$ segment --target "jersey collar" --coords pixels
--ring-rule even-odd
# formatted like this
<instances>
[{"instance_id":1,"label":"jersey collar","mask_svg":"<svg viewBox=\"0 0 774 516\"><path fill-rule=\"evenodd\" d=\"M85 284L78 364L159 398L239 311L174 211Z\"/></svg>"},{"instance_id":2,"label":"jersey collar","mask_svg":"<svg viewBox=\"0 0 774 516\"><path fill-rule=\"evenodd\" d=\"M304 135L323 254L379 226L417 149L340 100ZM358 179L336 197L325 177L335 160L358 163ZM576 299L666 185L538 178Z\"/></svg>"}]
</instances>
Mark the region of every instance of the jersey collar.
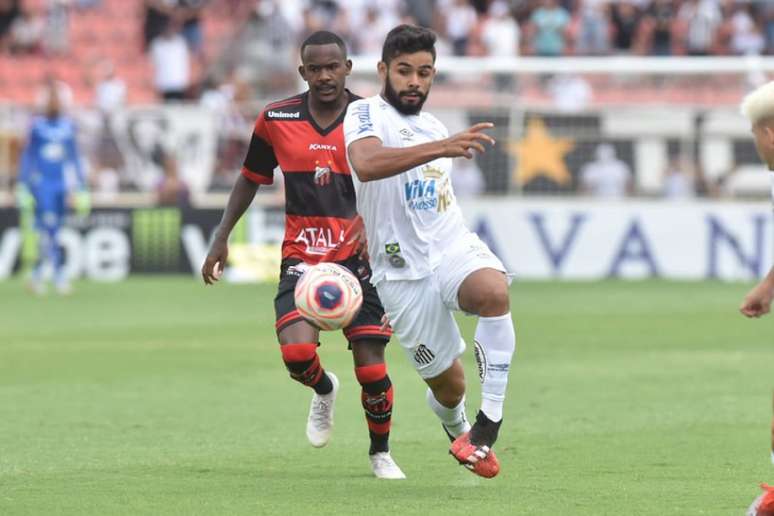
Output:
<instances>
[{"instance_id":1,"label":"jersey collar","mask_svg":"<svg viewBox=\"0 0 774 516\"><path fill-rule=\"evenodd\" d=\"M303 100L302 104L303 116L308 120L310 124L320 135L325 136L337 128L343 121L345 117L347 109L345 107L340 114L328 127L324 128L320 127L312 115L309 109L309 90L303 93ZM358 99L359 98L345 88L345 91L348 96L348 101L347 105Z\"/></svg>"}]
</instances>

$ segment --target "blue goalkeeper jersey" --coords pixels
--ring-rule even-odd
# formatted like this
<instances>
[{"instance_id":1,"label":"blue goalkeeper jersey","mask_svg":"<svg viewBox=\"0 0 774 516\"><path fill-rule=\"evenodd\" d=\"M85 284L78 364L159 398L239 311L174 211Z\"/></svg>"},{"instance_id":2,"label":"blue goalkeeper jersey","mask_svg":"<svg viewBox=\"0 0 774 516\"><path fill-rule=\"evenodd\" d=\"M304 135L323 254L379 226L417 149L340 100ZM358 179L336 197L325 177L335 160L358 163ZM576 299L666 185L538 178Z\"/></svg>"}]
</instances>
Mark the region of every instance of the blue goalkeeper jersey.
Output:
<instances>
[{"instance_id":1,"label":"blue goalkeeper jersey","mask_svg":"<svg viewBox=\"0 0 774 516\"><path fill-rule=\"evenodd\" d=\"M39 116L34 118L26 146L21 157L19 180L29 188L30 192L36 197L44 197L51 193L68 191L69 185L65 174L69 166L74 170L79 189L85 187L82 162L77 148L75 127L73 121L66 117L48 118L43 116Z\"/></svg>"}]
</instances>

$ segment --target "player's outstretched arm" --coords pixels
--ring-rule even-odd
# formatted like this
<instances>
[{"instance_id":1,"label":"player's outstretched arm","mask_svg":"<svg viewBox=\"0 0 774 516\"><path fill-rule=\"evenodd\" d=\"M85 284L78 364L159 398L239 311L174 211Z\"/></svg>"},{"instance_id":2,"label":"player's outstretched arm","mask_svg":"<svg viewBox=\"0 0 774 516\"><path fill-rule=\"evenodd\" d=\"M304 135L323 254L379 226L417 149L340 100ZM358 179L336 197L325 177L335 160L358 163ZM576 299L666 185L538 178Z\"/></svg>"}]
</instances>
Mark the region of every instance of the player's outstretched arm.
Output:
<instances>
[{"instance_id":1,"label":"player's outstretched arm","mask_svg":"<svg viewBox=\"0 0 774 516\"><path fill-rule=\"evenodd\" d=\"M459 157L472 158L474 150L482 153L486 151L485 144L495 145L495 139L481 131L494 127L492 123L478 123L464 131L445 139L403 148L385 147L380 139L376 137L367 137L353 142L349 145L347 150L352 167L360 181L365 182L387 178L442 157L454 158Z\"/></svg>"},{"instance_id":2,"label":"player's outstretched arm","mask_svg":"<svg viewBox=\"0 0 774 516\"><path fill-rule=\"evenodd\" d=\"M747 317L759 317L769 313L772 301L774 298L774 268L772 268L766 277L746 295L740 307L740 312Z\"/></svg>"},{"instance_id":3,"label":"player's outstretched arm","mask_svg":"<svg viewBox=\"0 0 774 516\"><path fill-rule=\"evenodd\" d=\"M235 225L250 205L258 189L258 185L239 174L231 192L220 223L216 231L201 271L205 284L212 284L218 280L225 266L228 255L228 238Z\"/></svg>"}]
</instances>

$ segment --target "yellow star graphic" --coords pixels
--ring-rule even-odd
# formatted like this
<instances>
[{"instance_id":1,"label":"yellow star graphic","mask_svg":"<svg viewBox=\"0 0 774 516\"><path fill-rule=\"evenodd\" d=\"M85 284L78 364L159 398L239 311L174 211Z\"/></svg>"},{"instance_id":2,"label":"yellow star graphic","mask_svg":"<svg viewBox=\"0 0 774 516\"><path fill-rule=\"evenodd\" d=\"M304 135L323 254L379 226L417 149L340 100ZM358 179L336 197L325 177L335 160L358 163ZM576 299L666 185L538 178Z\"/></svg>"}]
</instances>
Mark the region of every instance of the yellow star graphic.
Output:
<instances>
[{"instance_id":1,"label":"yellow star graphic","mask_svg":"<svg viewBox=\"0 0 774 516\"><path fill-rule=\"evenodd\" d=\"M529 120L524 138L509 144L509 150L517 161L517 165L512 174L513 179L517 184L524 185L536 177L543 175L561 185L568 185L572 179L571 175L565 164L564 156L574 148L574 142L566 138L555 138L551 136L543 120L539 118L533 118Z\"/></svg>"}]
</instances>

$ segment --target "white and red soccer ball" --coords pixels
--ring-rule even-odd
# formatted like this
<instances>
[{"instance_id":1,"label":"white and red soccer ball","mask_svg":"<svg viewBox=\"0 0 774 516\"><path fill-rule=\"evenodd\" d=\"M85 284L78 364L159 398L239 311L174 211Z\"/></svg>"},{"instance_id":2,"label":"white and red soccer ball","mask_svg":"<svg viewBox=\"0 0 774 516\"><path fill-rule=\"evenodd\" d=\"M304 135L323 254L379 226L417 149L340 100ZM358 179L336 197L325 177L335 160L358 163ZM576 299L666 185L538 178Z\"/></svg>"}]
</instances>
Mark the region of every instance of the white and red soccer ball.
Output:
<instances>
[{"instance_id":1,"label":"white and red soccer ball","mask_svg":"<svg viewBox=\"0 0 774 516\"><path fill-rule=\"evenodd\" d=\"M335 263L323 262L308 268L303 274L297 283L295 289L295 301L296 309L302 317L321 330L335 330L348 326L358 313L362 305L363 295L361 286L357 278L346 268Z\"/></svg>"}]
</instances>

